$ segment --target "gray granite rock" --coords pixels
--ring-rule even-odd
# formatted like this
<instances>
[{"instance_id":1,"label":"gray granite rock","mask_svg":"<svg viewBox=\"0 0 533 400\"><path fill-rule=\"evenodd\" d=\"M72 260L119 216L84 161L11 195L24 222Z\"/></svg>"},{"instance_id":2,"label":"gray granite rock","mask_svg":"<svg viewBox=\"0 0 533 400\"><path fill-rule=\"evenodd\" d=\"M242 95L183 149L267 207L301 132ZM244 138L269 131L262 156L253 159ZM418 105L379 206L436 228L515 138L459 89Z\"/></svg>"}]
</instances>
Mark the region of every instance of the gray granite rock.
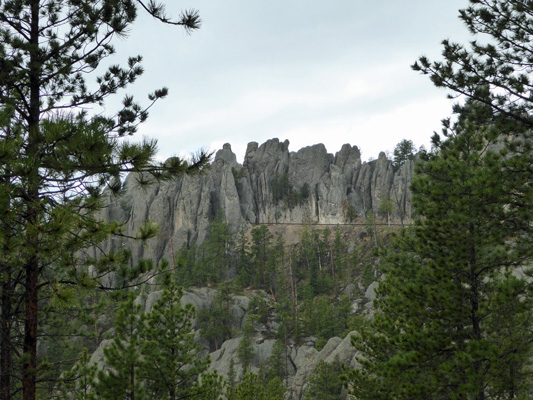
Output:
<instances>
[{"instance_id":1,"label":"gray granite rock","mask_svg":"<svg viewBox=\"0 0 533 400\"><path fill-rule=\"evenodd\" d=\"M390 199L396 206L392 215L393 221L398 223L411 215L411 195L408 189L414 169L412 160L408 162L397 172L393 171L391 162L383 152L378 159L370 162L362 162L358 147L346 144L334 155L330 154L322 144L306 147L296 152L289 152L289 142L272 139L260 145L252 141L248 146L243 164L238 164L230 145L226 144L217 152L211 167L205 174L186 176L141 190L137 182L139 175L130 174L124 182L124 194L117 198L107 195L108 206L101 214L101 219L116 220L122 223L126 234L134 236L142 225L149 220L159 226L159 236L148 241L147 245L117 237L112 238L102 246L104 252L126 246L132 250L132 266L141 258L151 258L157 263L162 259L172 260L172 249L175 253L181 246L203 241L209 233L209 227L218 211L222 210L234 233L258 223L294 222L305 223L345 223L347 210L352 206L357 215L363 217L366 210L373 210L376 215L382 202ZM282 202L274 203L271 183L274 177L286 174L294 191L299 191L306 183L309 190L309 196L301 203L290 208ZM93 256L98 256L95 249Z\"/></svg>"}]
</instances>

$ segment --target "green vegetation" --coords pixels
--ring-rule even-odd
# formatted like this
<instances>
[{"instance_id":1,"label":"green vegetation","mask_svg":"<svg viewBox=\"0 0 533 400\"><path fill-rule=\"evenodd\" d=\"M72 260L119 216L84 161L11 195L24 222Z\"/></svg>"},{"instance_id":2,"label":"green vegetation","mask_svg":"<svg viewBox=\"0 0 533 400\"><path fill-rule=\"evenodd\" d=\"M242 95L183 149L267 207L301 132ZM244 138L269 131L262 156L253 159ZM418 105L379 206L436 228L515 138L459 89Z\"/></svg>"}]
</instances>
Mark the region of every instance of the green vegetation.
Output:
<instances>
[{"instance_id":1,"label":"green vegetation","mask_svg":"<svg viewBox=\"0 0 533 400\"><path fill-rule=\"evenodd\" d=\"M386 219L389 223L394 210L395 206L392 200L388 199L384 199L380 202L378 211L384 217L385 221Z\"/></svg>"},{"instance_id":2,"label":"green vegetation","mask_svg":"<svg viewBox=\"0 0 533 400\"><path fill-rule=\"evenodd\" d=\"M15 0L0 3L0 177L0 199L1 299L2 309L0 320L0 400L10 399L15 392L25 400L33 400L39 395L46 395L53 380L49 373L52 367L37 352L38 342L53 332L48 329L51 318L73 308L77 301L102 287L105 278L120 270L129 256L126 250L101 255L97 261L82 253L84 249L121 233L117 223L100 221L96 216L103 206L103 190L118 194L121 189L121 174L135 172L140 186L201 170L208 162L209 156L202 152L192 163L175 157L165 163L155 162L156 142L148 139L136 143L125 139L136 132L138 125L146 120L152 104L167 95L166 87L149 94L149 103L142 107L130 95L124 98L122 106L116 114L105 116L99 110L110 96L134 82L143 72L140 56L130 58L125 66L111 65L94 78L96 83L86 81L102 62L114 53L113 39L126 36L136 17L138 4L132 1L62 1ZM144 10L160 21L180 25L189 31L199 28L200 19L195 11L184 12L176 22L168 18L160 4L150 1ZM157 232L148 222L140 231L139 238L145 241ZM132 269L128 272L131 285L141 271ZM94 272L87 273L90 264Z\"/></svg>"},{"instance_id":3,"label":"green vegetation","mask_svg":"<svg viewBox=\"0 0 533 400\"><path fill-rule=\"evenodd\" d=\"M343 381L341 380L342 370L341 364L336 358L332 364L321 360L314 369L313 374L309 380L309 386L305 396L305 400L344 400L347 396L342 393L343 387Z\"/></svg>"},{"instance_id":4,"label":"green vegetation","mask_svg":"<svg viewBox=\"0 0 533 400\"><path fill-rule=\"evenodd\" d=\"M235 184L238 191L242 190L242 186L241 179L245 177L246 175L246 170L247 169L243 168L238 169L234 167L233 166L231 170L234 177Z\"/></svg>"},{"instance_id":5,"label":"green vegetation","mask_svg":"<svg viewBox=\"0 0 533 400\"><path fill-rule=\"evenodd\" d=\"M342 336L346 331L351 311L351 303L348 296L344 296L338 301L332 302L330 298L325 296L318 296L304 302L302 312L303 332L318 338L316 345L317 350L322 349L329 339L335 336Z\"/></svg>"},{"instance_id":6,"label":"green vegetation","mask_svg":"<svg viewBox=\"0 0 533 400\"><path fill-rule=\"evenodd\" d=\"M109 371L99 370L97 376L97 385L93 388L96 395L103 398L116 399L120 398L133 399L141 399L146 398L146 390L143 384L145 378L141 350L143 343L142 333L145 316L141 312L141 305L135 303L135 293L131 291L120 305L114 323L114 337L111 345L104 349L106 363L109 367Z\"/></svg>"},{"instance_id":7,"label":"green vegetation","mask_svg":"<svg viewBox=\"0 0 533 400\"><path fill-rule=\"evenodd\" d=\"M208 340L213 350L218 350L221 343L226 340L232 337L231 325L233 320L230 310L230 306L233 302L231 288L231 281L227 281L220 284L215 299L209 308L203 308L198 311L198 323L200 336Z\"/></svg>"},{"instance_id":8,"label":"green vegetation","mask_svg":"<svg viewBox=\"0 0 533 400\"><path fill-rule=\"evenodd\" d=\"M89 364L88 356L84 355L73 369L66 373L63 385L58 386L64 394L70 393L79 399L93 400L100 399L120 399L137 400L158 398L171 400L209 394L209 398L219 398L223 390L223 381L215 374L207 374L206 370L209 364L209 358L200 357L200 347L192 341L194 334L191 323L195 314L193 306L189 304L183 307L180 302L183 291L170 282L162 292L160 298L153 305L152 310L144 314L134 292L128 292L120 303L113 327L113 339L104 350L106 370L100 370L94 365Z\"/></svg>"},{"instance_id":9,"label":"green vegetation","mask_svg":"<svg viewBox=\"0 0 533 400\"><path fill-rule=\"evenodd\" d=\"M288 376L287 360L286 347L283 341L278 339L274 344L271 355L269 359L269 367L267 371L267 377L268 381L278 378L281 382L285 382Z\"/></svg>"},{"instance_id":10,"label":"green vegetation","mask_svg":"<svg viewBox=\"0 0 533 400\"><path fill-rule=\"evenodd\" d=\"M395 172L401 169L406 162L414 159L415 155L415 147L413 141L404 139L399 143L395 147L393 154L393 158L392 165Z\"/></svg>"},{"instance_id":11,"label":"green vegetation","mask_svg":"<svg viewBox=\"0 0 533 400\"><path fill-rule=\"evenodd\" d=\"M110 66L91 90L84 73L94 71L113 51L111 40L126 33L136 17L137 1L60 1L14 0L0 3L0 305L0 400L64 398L82 400L111 399L237 399L282 400L289 373L287 350L305 337L314 337L319 350L333 337L357 331L352 342L360 352L362 369L345 372L346 389L358 400L419 399L523 400L533 397L531 376L532 342L531 242L533 102L531 92L533 5L523 1L473 0L460 17L473 33L490 37L465 46L445 41L442 63L422 57L412 68L430 76L433 82L467 98L453 108L458 118L444 120L442 136L434 135L432 153L421 152L411 189L418 218L414 226L399 233L392 242L378 231L373 211L366 214L364 234L357 241L343 228L303 228L298 245L288 245L265 224L237 235L219 209L204 243L190 243L175 254L175 265L142 260L131 267L129 250L99 251L100 242L125 239L119 223L98 220L107 194L121 194L124 173L133 172L140 187L204 169L210 157L203 153L191 162L174 157L163 163L155 161L155 141L135 143L121 140L134 133L154 101L166 96L167 89L156 90L144 108L128 96L116 116L90 115L84 110L104 104L106 99L141 76L140 57L130 58L126 67ZM239 377L232 359L227 383L219 375L206 373L209 362L193 339L192 320L196 316L200 336L216 351L225 340L242 334L237 356L243 368ZM344 397L338 360L331 364L319 362L310 380L306 399L340 399ZM313 190L306 182L297 188L284 172L269 182L277 214L308 202ZM364 290L381 272L387 275L378 287L373 321L353 312L351 291ZM218 290L211 306L196 313L191 305L181 305L183 291L182 287L214 285ZM276 339L269 362L254 373L254 328L262 324L269 339ZM254 293L243 332L234 332L232 309L235 292ZM404 139L394 150L393 170L398 171L414 156L414 144ZM403 225L406 204L399 204L397 188L392 199L382 198L378 213L387 218L398 210ZM106 339L105 370L90 362L90 353ZM191 10L174 22L190 30L199 27L198 14ZM149 284L161 290L161 296L146 313L140 304L148 298ZM150 1L143 9L161 21L171 23L160 5ZM157 228L147 220L136 237L143 242L157 235ZM356 221L355 206L344 203L346 221ZM232 168L237 190L247 170Z\"/></svg>"},{"instance_id":12,"label":"green vegetation","mask_svg":"<svg viewBox=\"0 0 533 400\"><path fill-rule=\"evenodd\" d=\"M232 292L244 287L264 290L268 295L257 293L251 300L249 306L249 321L265 324L274 316L280 324L277 336L279 346L288 344L290 340L299 340L303 336L313 336L317 338L317 348L322 348L331 337L344 335L350 331L351 301L349 295L339 296L336 292L356 278L365 288L375 280L374 269L373 240L353 246L351 255L342 229L316 229L308 227L303 230L299 246L287 247L280 236L275 239L265 224L251 229L249 242L241 232L238 241L228 227L218 239L220 243L233 243L227 249L226 257L230 264L222 266L230 276L236 276L235 281L220 281L222 275L213 276L212 282L218 285L218 293L211 307L199 310L198 319L201 336L209 340L212 350L218 349L223 341L233 336L229 306ZM178 253L177 279L181 282L202 282L197 276L202 273L201 261L210 258L210 250L220 248L211 244L209 237L201 246L181 249ZM242 361L250 362L247 351L249 345L246 334L242 343ZM277 376L284 381L286 373L267 371L269 377ZM217 216L212 225L227 227L226 223ZM203 254L199 262L198 253Z\"/></svg>"},{"instance_id":13,"label":"green vegetation","mask_svg":"<svg viewBox=\"0 0 533 400\"><path fill-rule=\"evenodd\" d=\"M505 176L515 171L506 171L507 156L487 150L487 145L498 141L500 136L489 127L480 127L478 118L487 116L487 108L471 104L470 114L463 114L455 126L456 134L444 143L435 143L439 150L419 165L412 186L414 203L423 220L419 220L413 230L404 232L398 237L393 250L384 253L382 268L388 278L380 284L379 292L382 297L376 302L380 310L372 324L354 339L354 344L365 354L364 370L352 372L353 392L360 399L398 398L403 399L421 398L429 392L441 398L511 398L515 395L529 397L531 393L528 380L523 378L528 372L531 347L528 332L532 323L530 311L533 306L528 281L513 271L531 255L531 249L522 246L516 235L516 227L524 223L522 216L509 211L508 203L510 194Z\"/></svg>"},{"instance_id":14,"label":"green vegetation","mask_svg":"<svg viewBox=\"0 0 533 400\"><path fill-rule=\"evenodd\" d=\"M346 222L350 223L355 221L357 218L357 212L355 208L352 204L347 204L346 209Z\"/></svg>"},{"instance_id":15,"label":"green vegetation","mask_svg":"<svg viewBox=\"0 0 533 400\"><path fill-rule=\"evenodd\" d=\"M282 203L290 209L302 204L307 201L310 195L310 188L308 183L304 183L297 191L290 182L287 172L280 175L276 174L271 180L270 183L272 190L273 203L278 204Z\"/></svg>"},{"instance_id":16,"label":"green vegetation","mask_svg":"<svg viewBox=\"0 0 533 400\"><path fill-rule=\"evenodd\" d=\"M225 220L221 209L219 210L210 226L208 238L200 245L193 243L188 247L185 245L179 250L175 258L176 266L175 266L178 271L178 280L185 286L203 286L221 281L228 278L229 267L232 262L231 258L235 239L229 225Z\"/></svg>"},{"instance_id":17,"label":"green vegetation","mask_svg":"<svg viewBox=\"0 0 533 400\"><path fill-rule=\"evenodd\" d=\"M530 377L533 352L531 337L533 299L530 285L533 254L531 243L532 175L531 126L530 68L532 50L528 32L533 24L531 5L520 1L472 0L469 8L461 11L461 17L472 33L488 36L488 40L472 41L470 48L444 40L444 62L431 62L424 56L414 65L415 69L429 75L434 83L468 97L464 104L454 106L459 118L443 122L444 141L438 134L433 137L433 153L424 155L412 184L413 202L420 216L414 228L401 232L390 250L383 252L382 268L388 278L380 283L375 320L353 337L353 343L362 353L362 369L348 372L351 393L358 399L424 399L430 394L434 399L527 399L533 397L533 383Z\"/></svg>"},{"instance_id":18,"label":"green vegetation","mask_svg":"<svg viewBox=\"0 0 533 400\"><path fill-rule=\"evenodd\" d=\"M226 394L227 399L247 400L251 399L264 400L284 400L285 387L283 383L278 377L271 380L265 385L260 376L252 372L248 372L244 376L241 382L234 388L229 388Z\"/></svg>"},{"instance_id":19,"label":"green vegetation","mask_svg":"<svg viewBox=\"0 0 533 400\"><path fill-rule=\"evenodd\" d=\"M244 327L243 334L238 350L238 356L241 361L242 365L242 369L243 375L249 372L250 365L255 355L254 347L252 343L253 334L254 330L251 321L247 321Z\"/></svg>"}]
</instances>

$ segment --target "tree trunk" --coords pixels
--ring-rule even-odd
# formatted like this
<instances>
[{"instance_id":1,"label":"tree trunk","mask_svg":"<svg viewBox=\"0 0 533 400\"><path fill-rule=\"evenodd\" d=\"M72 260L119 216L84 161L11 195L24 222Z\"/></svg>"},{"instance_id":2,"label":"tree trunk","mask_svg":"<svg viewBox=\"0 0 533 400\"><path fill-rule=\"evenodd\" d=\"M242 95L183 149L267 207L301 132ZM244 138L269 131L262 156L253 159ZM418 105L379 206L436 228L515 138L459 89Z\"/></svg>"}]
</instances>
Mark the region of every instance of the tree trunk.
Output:
<instances>
[{"instance_id":1,"label":"tree trunk","mask_svg":"<svg viewBox=\"0 0 533 400\"><path fill-rule=\"evenodd\" d=\"M135 400L135 367L133 363L133 361L130 365L130 381L131 389L130 396L130 400Z\"/></svg>"},{"instance_id":2,"label":"tree trunk","mask_svg":"<svg viewBox=\"0 0 533 400\"><path fill-rule=\"evenodd\" d=\"M7 264L5 268L6 279L2 286L1 303L2 301L1 310L0 333L1 346L0 355L0 400L10 400L11 370L11 324L12 320L11 299L11 281L10 281L12 270Z\"/></svg>"},{"instance_id":3,"label":"tree trunk","mask_svg":"<svg viewBox=\"0 0 533 400\"><path fill-rule=\"evenodd\" d=\"M32 256L25 265L26 275L26 308L24 330L24 341L23 352L26 357L23 366L22 387L23 385L23 400L35 400L36 392L37 353L37 340L38 296L37 288L38 286L38 261L36 256Z\"/></svg>"},{"instance_id":4,"label":"tree trunk","mask_svg":"<svg viewBox=\"0 0 533 400\"><path fill-rule=\"evenodd\" d=\"M27 198L28 205L26 220L26 231L27 241L34 253L27 258L24 264L26 279L25 295L26 303L23 352L25 356L23 366L22 384L23 400L36 400L37 347L38 303L38 287L39 261L37 257L39 244L38 236L29 232L35 232L35 226L38 222L36 206L39 199L39 173L38 168L34 167L28 172L27 183ZM33 160L33 165L37 165L39 141L40 97L40 77L41 63L39 53L39 0L31 0L31 9L30 56L30 73L29 77L30 89L30 99L28 123L28 145L27 156Z\"/></svg>"}]
</instances>

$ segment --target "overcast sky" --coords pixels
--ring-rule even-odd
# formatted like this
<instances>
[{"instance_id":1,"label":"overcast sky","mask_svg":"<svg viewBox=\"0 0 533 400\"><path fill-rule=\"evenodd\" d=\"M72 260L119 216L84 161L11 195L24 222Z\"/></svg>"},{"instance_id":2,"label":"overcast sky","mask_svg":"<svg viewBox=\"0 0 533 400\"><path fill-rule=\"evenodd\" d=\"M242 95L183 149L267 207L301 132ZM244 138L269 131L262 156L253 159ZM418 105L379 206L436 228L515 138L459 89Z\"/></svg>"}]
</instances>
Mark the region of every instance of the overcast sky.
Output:
<instances>
[{"instance_id":1,"label":"overcast sky","mask_svg":"<svg viewBox=\"0 0 533 400\"><path fill-rule=\"evenodd\" d=\"M364 0L272 0L268 1L240 0L175 0L166 2L169 15L178 15L182 8L198 8L203 22L201 29L189 35L177 27L163 26L141 14L127 39L115 43L119 58L139 54L144 57L145 74L130 90L141 100L147 92L162 86L169 87L170 95L153 107L149 119L140 130L140 134L158 138L161 158L190 153L202 147L216 151L229 141L240 162L244 158L247 142L254 141L261 143L271 138L289 139L291 150L323 142L330 153L336 153L345 142L361 148L363 159L376 158L380 151L390 151L402 139L412 139L416 146L428 145L433 131L440 130L440 120L450 114L450 101L446 99L446 92L433 87L428 78L411 70L410 65L421 55L439 58L441 50L440 42L447 38L463 42L470 38L458 17L458 10L467 6L467 0Z\"/></svg>"}]
</instances>

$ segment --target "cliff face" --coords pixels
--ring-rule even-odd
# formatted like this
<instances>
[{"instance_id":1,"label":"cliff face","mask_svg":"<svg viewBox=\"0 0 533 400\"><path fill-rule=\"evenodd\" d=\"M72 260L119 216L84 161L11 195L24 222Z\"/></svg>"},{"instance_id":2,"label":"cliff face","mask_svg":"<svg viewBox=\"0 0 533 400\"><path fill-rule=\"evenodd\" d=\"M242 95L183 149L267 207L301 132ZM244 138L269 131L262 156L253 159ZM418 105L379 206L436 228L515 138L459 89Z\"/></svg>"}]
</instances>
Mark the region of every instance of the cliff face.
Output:
<instances>
[{"instance_id":1,"label":"cliff face","mask_svg":"<svg viewBox=\"0 0 533 400\"><path fill-rule=\"evenodd\" d=\"M228 143L217 152L211 168L203 175L185 177L141 190L136 184L136 176L132 174L126 178L124 194L119 197L108 197L108 206L102 212L101 218L122 222L126 234L134 235L147 220L159 224L160 234L146 245L116 237L103 244L103 250L125 246L132 250L132 264L136 264L139 258L151 258L157 262L163 258L172 260L172 251L177 251L184 243L201 242L209 235L209 227L218 212L222 213L235 233L261 223L340 224L362 222L361 218L370 211L384 220L379 210L388 202L394 224L410 218L411 195L408 190L414 167L411 161L396 172L383 152L376 161L361 162L359 148L346 144L335 155L328 154L323 144L304 148L296 152L289 152L289 143L273 139L261 145L253 142L248 145L243 165L239 164ZM352 367L356 367L355 351L348 336L343 339L334 337L319 351L315 348L315 337L304 338L300 344L288 343L286 356L289 364L288 392L293 399L303 399L311 373L320 360L331 362L338 356L340 361ZM253 343L256 354L252 364L253 372L266 364L271 354L279 322L274 313L266 324L254 323ZM238 361L238 348L243 336L239 334L221 344L219 349L211 354L211 367L226 377L231 359ZM370 285L364 297L357 299L355 283L351 283L343 292L350 295L353 312L362 315L371 315L375 284ZM193 303L198 310L210 306L216 293L213 288L190 289L182 299L182 303ZM251 296L234 296L235 304L231 306L235 332L242 331ZM145 306L148 311L159 292L149 293ZM103 342L93 356L94 361L102 362ZM205 351L209 351L209 345L197 336ZM236 367L239 372L242 365L237 361ZM276 229L285 227L279 224Z\"/></svg>"},{"instance_id":2,"label":"cliff face","mask_svg":"<svg viewBox=\"0 0 533 400\"><path fill-rule=\"evenodd\" d=\"M304 339L300 344L296 345L291 341L287 345L285 354L287 369L287 391L286 398L294 400L302 400L308 387L309 379L320 360L331 363L335 360L351 368L357 368L359 364L356 359L357 351L351 344L350 337L357 332L351 332L343 338L332 337L320 351L315 348L316 338L310 337ZM257 322L253 324L254 329L251 340L254 350L254 355L249 367L251 372L258 374L262 366L268 366L275 341L275 334L279 325L275 315L271 315L268 321L264 324ZM237 376L241 376L243 366L238 354L240 344L243 337L240 333L235 336L223 342L219 349L208 354L211 360L209 371L216 371L227 380L230 364L232 359ZM253 293L233 297L233 304L229 307L233 320L232 329L237 332L242 332L244 328L244 322L248 317L250 300ZM182 304L191 304L198 310L208 308L212 303L216 295L216 291L206 287L187 290L181 300ZM105 368L103 349L111 343L111 339L105 339L92 355L91 360L101 368ZM154 302L160 298L161 290L149 294L145 300L137 299L146 312L150 311ZM198 327L195 321L193 325L196 333L196 340L207 354L209 347L206 341L199 336ZM366 298L355 301L357 303L371 300Z\"/></svg>"},{"instance_id":3,"label":"cliff face","mask_svg":"<svg viewBox=\"0 0 533 400\"><path fill-rule=\"evenodd\" d=\"M160 226L160 234L145 247L137 243L125 243L113 238L103 247L128 246L132 249L132 264L142 257L154 258L156 262L163 258L171 259L171 246L176 251L183 243L202 242L208 233L208 227L220 209L235 232L259 223L314 223L343 224L363 216L371 209L378 216L381 203L388 201L392 204L392 220L397 222L410 216L411 198L408 188L413 172L413 163L409 162L396 172L383 152L378 159L370 162L361 162L358 147L346 144L335 155L327 153L326 148L321 144L304 148L296 152L289 152L289 142L272 139L259 146L256 142L249 142L243 165L239 164L229 144L224 145L216 154L212 167L204 175L181 178L175 181L153 186L143 191L135 185L135 175L128 176L125 183L125 194L118 198L109 198L109 205L101 217L124 222L126 233L133 233L148 219Z\"/></svg>"}]
</instances>

